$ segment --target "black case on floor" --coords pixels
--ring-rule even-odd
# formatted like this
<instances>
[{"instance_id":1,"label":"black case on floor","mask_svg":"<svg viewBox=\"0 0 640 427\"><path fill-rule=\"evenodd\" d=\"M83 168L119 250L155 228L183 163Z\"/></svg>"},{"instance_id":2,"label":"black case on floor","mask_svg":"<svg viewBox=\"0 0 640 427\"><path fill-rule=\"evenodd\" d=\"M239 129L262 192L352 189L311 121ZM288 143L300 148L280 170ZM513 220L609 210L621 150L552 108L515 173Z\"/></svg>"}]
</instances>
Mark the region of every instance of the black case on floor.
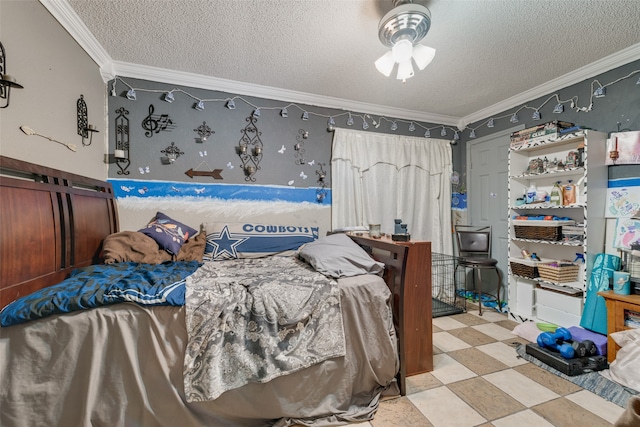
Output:
<instances>
[{"instance_id":1,"label":"black case on floor","mask_svg":"<svg viewBox=\"0 0 640 427\"><path fill-rule=\"evenodd\" d=\"M608 365L606 356L602 356L598 355L579 358L567 359L563 357L559 353L546 348L542 348L533 342L526 344L526 353L534 357L548 365L569 376L579 375L585 373L607 369Z\"/></svg>"}]
</instances>

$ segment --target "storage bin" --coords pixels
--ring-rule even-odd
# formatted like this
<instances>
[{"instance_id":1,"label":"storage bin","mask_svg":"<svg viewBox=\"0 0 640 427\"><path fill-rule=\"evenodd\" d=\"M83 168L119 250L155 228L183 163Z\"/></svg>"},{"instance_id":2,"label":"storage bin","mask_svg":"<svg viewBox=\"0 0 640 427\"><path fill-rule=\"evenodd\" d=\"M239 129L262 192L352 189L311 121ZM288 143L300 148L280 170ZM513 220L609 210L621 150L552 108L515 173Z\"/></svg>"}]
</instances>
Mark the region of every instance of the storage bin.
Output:
<instances>
[{"instance_id":1,"label":"storage bin","mask_svg":"<svg viewBox=\"0 0 640 427\"><path fill-rule=\"evenodd\" d=\"M557 263L557 265L549 263L540 263L538 267L539 276L544 280L559 283L573 282L577 280L580 267L580 264L568 263Z\"/></svg>"},{"instance_id":2,"label":"storage bin","mask_svg":"<svg viewBox=\"0 0 640 427\"><path fill-rule=\"evenodd\" d=\"M562 225L575 225L575 221L571 220L530 220L514 219L513 221L515 236L516 238L525 239L557 241L562 240Z\"/></svg>"},{"instance_id":3,"label":"storage bin","mask_svg":"<svg viewBox=\"0 0 640 427\"><path fill-rule=\"evenodd\" d=\"M581 320L581 316L568 313L564 311L555 309L541 304L536 304L536 316L539 320L555 324L560 326L567 327L579 325Z\"/></svg>"},{"instance_id":4,"label":"storage bin","mask_svg":"<svg viewBox=\"0 0 640 427\"><path fill-rule=\"evenodd\" d=\"M559 241L562 239L562 226L536 226L514 225L514 229L516 238L540 240Z\"/></svg>"},{"instance_id":5,"label":"storage bin","mask_svg":"<svg viewBox=\"0 0 640 427\"><path fill-rule=\"evenodd\" d=\"M575 316L581 316L583 305L582 295L574 296L553 291L537 288L535 291L536 304L562 311Z\"/></svg>"},{"instance_id":6,"label":"storage bin","mask_svg":"<svg viewBox=\"0 0 640 427\"><path fill-rule=\"evenodd\" d=\"M515 275L531 279L539 277L537 266L533 264L529 265L522 263L510 261L510 265L512 274Z\"/></svg>"}]
</instances>

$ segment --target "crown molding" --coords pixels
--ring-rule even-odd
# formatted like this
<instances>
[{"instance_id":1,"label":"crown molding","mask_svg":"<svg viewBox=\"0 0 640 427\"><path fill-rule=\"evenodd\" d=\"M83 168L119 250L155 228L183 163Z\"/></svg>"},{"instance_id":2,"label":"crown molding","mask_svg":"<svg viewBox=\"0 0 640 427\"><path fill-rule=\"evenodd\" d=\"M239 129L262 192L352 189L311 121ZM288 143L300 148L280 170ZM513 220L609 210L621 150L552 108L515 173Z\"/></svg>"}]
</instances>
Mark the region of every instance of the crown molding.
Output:
<instances>
[{"instance_id":1,"label":"crown molding","mask_svg":"<svg viewBox=\"0 0 640 427\"><path fill-rule=\"evenodd\" d=\"M530 101L558 91L559 90L606 72L618 67L640 59L640 43L638 43L571 72L552 80L488 107L471 114L460 119L459 128L464 129L467 124L474 123L498 114L515 107L525 104Z\"/></svg>"},{"instance_id":2,"label":"crown molding","mask_svg":"<svg viewBox=\"0 0 640 427\"><path fill-rule=\"evenodd\" d=\"M113 61L111 70L116 76L134 78L203 89L219 91L241 95L278 100L282 101L370 114L416 121L451 125L455 125L460 121L458 117L448 116L361 102L345 99L308 93L279 88L236 81L191 73L136 64L117 61Z\"/></svg>"},{"instance_id":3,"label":"crown molding","mask_svg":"<svg viewBox=\"0 0 640 427\"><path fill-rule=\"evenodd\" d=\"M39 0L40 2L94 61L101 68L108 65L112 61L111 57L89 30L66 0Z\"/></svg>"}]
</instances>

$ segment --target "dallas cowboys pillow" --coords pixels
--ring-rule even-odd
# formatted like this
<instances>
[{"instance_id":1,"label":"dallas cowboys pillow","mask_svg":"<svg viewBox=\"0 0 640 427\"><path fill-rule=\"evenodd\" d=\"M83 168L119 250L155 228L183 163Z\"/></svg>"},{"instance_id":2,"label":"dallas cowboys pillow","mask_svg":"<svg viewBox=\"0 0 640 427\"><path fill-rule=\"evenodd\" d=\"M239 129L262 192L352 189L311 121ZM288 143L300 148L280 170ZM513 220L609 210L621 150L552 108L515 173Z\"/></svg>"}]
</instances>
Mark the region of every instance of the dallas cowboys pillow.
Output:
<instances>
[{"instance_id":1,"label":"dallas cowboys pillow","mask_svg":"<svg viewBox=\"0 0 640 427\"><path fill-rule=\"evenodd\" d=\"M304 244L312 242L318 238L318 227L248 223L208 223L204 225L207 234L205 250L203 260L222 260L244 258L259 258L273 255L286 256L294 256L298 248Z\"/></svg>"}]
</instances>

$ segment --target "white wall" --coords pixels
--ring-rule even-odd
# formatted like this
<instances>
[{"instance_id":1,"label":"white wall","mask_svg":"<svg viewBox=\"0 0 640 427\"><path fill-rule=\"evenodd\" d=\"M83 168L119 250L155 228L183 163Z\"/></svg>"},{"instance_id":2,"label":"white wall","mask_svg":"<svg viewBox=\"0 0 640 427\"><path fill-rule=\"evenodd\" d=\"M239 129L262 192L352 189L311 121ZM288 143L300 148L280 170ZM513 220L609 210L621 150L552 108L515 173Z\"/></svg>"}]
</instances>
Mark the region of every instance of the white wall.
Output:
<instances>
[{"instance_id":1,"label":"white wall","mask_svg":"<svg viewBox=\"0 0 640 427\"><path fill-rule=\"evenodd\" d=\"M8 1L0 0L0 39L6 51L7 73L15 77L24 89L12 90L9 108L0 109L0 154L34 163L104 180L107 176L107 166L104 161L107 144L106 86L103 82L97 65L52 16L40 2L35 0ZM91 146L82 146L82 139L77 133L77 122L76 103L82 93L87 106L89 123L97 126L99 133L95 134ZM24 124L38 132L60 141L76 144L79 150L74 153L63 146L37 136L27 136L19 128Z\"/></svg>"}]
</instances>

